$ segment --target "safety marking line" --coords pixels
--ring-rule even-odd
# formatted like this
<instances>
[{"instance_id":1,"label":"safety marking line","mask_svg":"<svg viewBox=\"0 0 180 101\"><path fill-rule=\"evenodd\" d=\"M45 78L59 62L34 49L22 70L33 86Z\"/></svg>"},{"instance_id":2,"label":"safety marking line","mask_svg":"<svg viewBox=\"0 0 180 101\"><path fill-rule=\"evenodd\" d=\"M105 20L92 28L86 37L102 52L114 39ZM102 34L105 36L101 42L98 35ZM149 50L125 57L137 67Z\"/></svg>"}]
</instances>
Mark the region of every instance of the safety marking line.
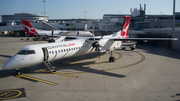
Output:
<instances>
[{"instance_id":1,"label":"safety marking line","mask_svg":"<svg viewBox=\"0 0 180 101\"><path fill-rule=\"evenodd\" d=\"M104 71L108 71L118 69L132 66L140 63L145 60L145 56L142 54L138 52L135 51L131 51L134 52L142 56L142 59L139 61L135 63L128 65L120 67L108 69L99 70L95 71L89 71L81 72L77 72L65 73L68 74L74 74L87 73L99 72Z\"/></svg>"},{"instance_id":2,"label":"safety marking line","mask_svg":"<svg viewBox=\"0 0 180 101\"><path fill-rule=\"evenodd\" d=\"M0 100L13 99L15 98L26 97L25 89L23 88L18 88L20 89L16 89L2 90L0 92Z\"/></svg>"},{"instance_id":3,"label":"safety marking line","mask_svg":"<svg viewBox=\"0 0 180 101\"><path fill-rule=\"evenodd\" d=\"M6 78L10 76L5 76L7 77L1 77L0 79Z\"/></svg>"},{"instance_id":4,"label":"safety marking line","mask_svg":"<svg viewBox=\"0 0 180 101\"><path fill-rule=\"evenodd\" d=\"M47 70L40 69L40 71L44 72L48 72L53 74L57 74L65 76L74 78L78 78L78 76L70 75L69 75L65 73L54 72L46 71Z\"/></svg>"},{"instance_id":5,"label":"safety marking line","mask_svg":"<svg viewBox=\"0 0 180 101\"><path fill-rule=\"evenodd\" d=\"M37 81L49 84L54 85L58 84L56 83L55 83L43 80L32 77L27 76L23 75L18 75L20 76L15 76L20 78L22 78L20 77L25 78Z\"/></svg>"}]
</instances>

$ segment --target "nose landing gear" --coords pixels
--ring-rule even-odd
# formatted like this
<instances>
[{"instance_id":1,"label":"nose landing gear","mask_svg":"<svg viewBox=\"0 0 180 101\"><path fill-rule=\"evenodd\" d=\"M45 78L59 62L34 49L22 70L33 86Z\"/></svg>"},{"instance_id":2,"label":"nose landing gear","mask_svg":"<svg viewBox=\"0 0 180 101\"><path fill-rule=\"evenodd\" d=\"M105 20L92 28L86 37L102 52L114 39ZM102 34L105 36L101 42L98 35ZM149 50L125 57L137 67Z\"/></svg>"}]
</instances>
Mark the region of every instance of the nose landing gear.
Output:
<instances>
[{"instance_id":1,"label":"nose landing gear","mask_svg":"<svg viewBox=\"0 0 180 101\"><path fill-rule=\"evenodd\" d=\"M23 75L22 74L22 72L18 69L16 69L16 73L15 76Z\"/></svg>"}]
</instances>

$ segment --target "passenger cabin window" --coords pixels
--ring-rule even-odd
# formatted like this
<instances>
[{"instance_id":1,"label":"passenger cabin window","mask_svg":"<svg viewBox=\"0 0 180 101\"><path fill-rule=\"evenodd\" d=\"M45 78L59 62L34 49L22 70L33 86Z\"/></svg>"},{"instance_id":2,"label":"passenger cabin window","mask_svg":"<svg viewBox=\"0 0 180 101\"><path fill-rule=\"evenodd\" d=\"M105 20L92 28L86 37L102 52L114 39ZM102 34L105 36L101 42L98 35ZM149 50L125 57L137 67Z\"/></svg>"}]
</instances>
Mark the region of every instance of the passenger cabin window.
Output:
<instances>
[{"instance_id":1,"label":"passenger cabin window","mask_svg":"<svg viewBox=\"0 0 180 101\"><path fill-rule=\"evenodd\" d=\"M31 54L35 54L35 51L33 50L21 50L16 54L26 55Z\"/></svg>"}]
</instances>

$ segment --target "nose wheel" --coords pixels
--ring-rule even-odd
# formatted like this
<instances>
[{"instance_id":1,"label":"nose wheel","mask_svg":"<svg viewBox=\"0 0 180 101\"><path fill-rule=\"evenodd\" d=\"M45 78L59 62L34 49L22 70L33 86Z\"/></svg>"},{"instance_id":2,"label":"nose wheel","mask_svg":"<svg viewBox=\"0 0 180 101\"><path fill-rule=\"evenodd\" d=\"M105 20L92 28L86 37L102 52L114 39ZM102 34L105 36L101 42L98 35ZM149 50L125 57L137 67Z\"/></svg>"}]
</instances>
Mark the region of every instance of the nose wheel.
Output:
<instances>
[{"instance_id":1,"label":"nose wheel","mask_svg":"<svg viewBox=\"0 0 180 101\"><path fill-rule=\"evenodd\" d=\"M17 76L22 75L22 72L18 69L16 69L16 74L15 75Z\"/></svg>"}]
</instances>

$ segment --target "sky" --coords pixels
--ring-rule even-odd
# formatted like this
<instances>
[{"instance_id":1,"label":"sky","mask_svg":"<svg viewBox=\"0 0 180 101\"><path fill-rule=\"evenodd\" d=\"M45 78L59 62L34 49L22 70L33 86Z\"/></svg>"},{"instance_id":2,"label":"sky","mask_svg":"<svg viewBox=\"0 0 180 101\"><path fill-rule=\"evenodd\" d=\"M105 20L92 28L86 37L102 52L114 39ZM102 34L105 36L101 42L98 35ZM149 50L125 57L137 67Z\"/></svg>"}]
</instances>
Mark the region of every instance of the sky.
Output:
<instances>
[{"instance_id":1,"label":"sky","mask_svg":"<svg viewBox=\"0 0 180 101\"><path fill-rule=\"evenodd\" d=\"M49 15L49 19L64 19L81 18L85 18L85 14L86 14L86 18L91 19L102 19L103 15L106 14L130 14L130 8L138 8L139 10L139 6L141 3L142 7L146 4L146 14L159 14L172 15L173 13L173 0L45 0L45 12L48 17ZM23 13L21 12L28 13L35 13L38 15L43 15L44 9L44 4L43 0L0 0L0 15L10 15L14 15L14 13ZM180 8L179 3L180 5L180 0L176 0L176 12L180 12ZM0 23L1 21L1 16L0 17Z\"/></svg>"}]
</instances>

